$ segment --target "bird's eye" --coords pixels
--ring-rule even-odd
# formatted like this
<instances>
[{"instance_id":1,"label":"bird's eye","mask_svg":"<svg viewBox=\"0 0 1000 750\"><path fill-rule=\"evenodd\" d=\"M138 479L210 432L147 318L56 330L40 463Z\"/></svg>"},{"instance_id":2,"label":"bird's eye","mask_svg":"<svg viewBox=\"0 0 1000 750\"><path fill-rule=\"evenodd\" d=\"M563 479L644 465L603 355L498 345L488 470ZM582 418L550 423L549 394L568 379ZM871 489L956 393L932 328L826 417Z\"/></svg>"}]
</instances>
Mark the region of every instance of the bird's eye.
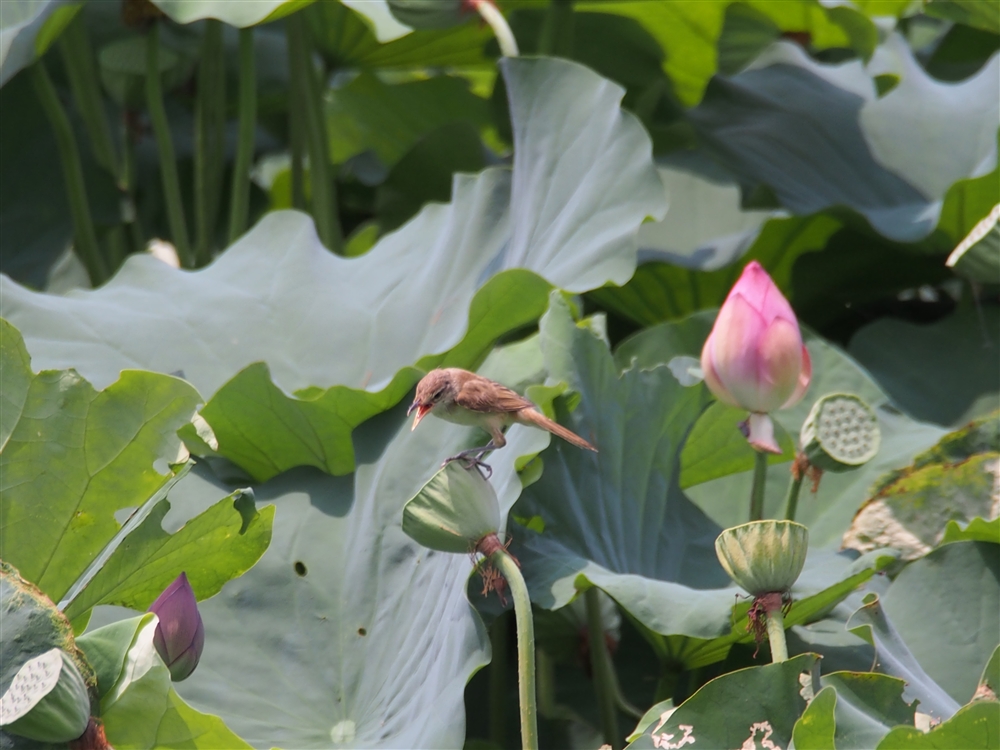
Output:
<instances>
[{"instance_id":1,"label":"bird's eye","mask_svg":"<svg viewBox=\"0 0 1000 750\"><path fill-rule=\"evenodd\" d=\"M436 402L440 400L444 394L445 388L442 387L433 394L432 399L433 402Z\"/></svg>"}]
</instances>

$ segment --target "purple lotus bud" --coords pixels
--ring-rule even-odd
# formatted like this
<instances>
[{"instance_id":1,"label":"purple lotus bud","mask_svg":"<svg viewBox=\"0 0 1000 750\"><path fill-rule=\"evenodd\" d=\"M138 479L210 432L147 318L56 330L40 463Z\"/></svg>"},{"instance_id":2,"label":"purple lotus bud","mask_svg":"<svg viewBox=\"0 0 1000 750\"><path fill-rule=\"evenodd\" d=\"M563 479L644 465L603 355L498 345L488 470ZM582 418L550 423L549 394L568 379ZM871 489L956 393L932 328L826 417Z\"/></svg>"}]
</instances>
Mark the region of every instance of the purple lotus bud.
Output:
<instances>
[{"instance_id":1,"label":"purple lotus bud","mask_svg":"<svg viewBox=\"0 0 1000 750\"><path fill-rule=\"evenodd\" d=\"M797 320L792 308L760 264L754 261L747 265L725 301L702 351L701 361L707 386L720 401L752 412L748 424L748 440L758 450L781 453L773 435L773 425L766 413L793 405L801 399L810 381L811 369L809 354L802 341Z\"/></svg>"},{"instance_id":2,"label":"purple lotus bud","mask_svg":"<svg viewBox=\"0 0 1000 750\"><path fill-rule=\"evenodd\" d=\"M195 669L202 653L204 644L204 628L194 593L187 579L186 574L182 572L178 578L165 589L148 609L160 618L154 633L154 646L169 669L173 681L181 681L188 677Z\"/></svg>"}]
</instances>

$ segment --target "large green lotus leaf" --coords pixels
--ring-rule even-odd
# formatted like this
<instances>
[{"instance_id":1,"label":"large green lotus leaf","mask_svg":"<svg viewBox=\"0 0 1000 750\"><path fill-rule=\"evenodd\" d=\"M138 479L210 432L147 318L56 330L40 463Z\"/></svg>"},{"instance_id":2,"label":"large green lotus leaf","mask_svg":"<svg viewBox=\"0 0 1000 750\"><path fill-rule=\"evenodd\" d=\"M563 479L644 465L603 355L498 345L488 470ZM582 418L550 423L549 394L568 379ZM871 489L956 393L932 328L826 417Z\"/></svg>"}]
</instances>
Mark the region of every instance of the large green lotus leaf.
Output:
<instances>
[{"instance_id":1,"label":"large green lotus leaf","mask_svg":"<svg viewBox=\"0 0 1000 750\"><path fill-rule=\"evenodd\" d=\"M554 293L549 311L542 319L540 340L550 378L567 383L580 399L574 412L566 417L572 429L598 445L596 456L556 440L540 456L545 469L538 481L525 488L513 513L522 518L539 518L544 530L538 534L529 527L516 534L515 543L533 599L539 606L556 610L571 601L580 590L596 585L612 596L641 626L656 634L693 636L690 641L664 643L665 654L690 666L722 660L734 642L751 639L745 628L745 604L734 620L732 612L737 590L717 562L714 541L720 530L684 496L678 485L680 446L710 398L704 386L683 387L665 365L646 370L636 364L621 375L602 338L589 325L575 324L564 300ZM848 558L830 553L812 555L792 595L801 600L790 616L789 625L804 621L831 607L871 575L874 560L866 560L855 570ZM747 499L730 500L746 508Z\"/></svg>"},{"instance_id":2,"label":"large green lotus leaf","mask_svg":"<svg viewBox=\"0 0 1000 750\"><path fill-rule=\"evenodd\" d=\"M995 34L1000 34L1000 10L992 3L975 0L942 0L931 5L925 10L929 15L954 21L989 31Z\"/></svg>"},{"instance_id":3,"label":"large green lotus leaf","mask_svg":"<svg viewBox=\"0 0 1000 750\"><path fill-rule=\"evenodd\" d=\"M488 102L470 92L467 81L457 77L441 76L389 85L371 73L364 72L344 87L331 90L324 100L331 157L336 164L370 148L385 166L391 167L422 137L437 128L452 122L466 122L480 128L489 122Z\"/></svg>"},{"instance_id":4,"label":"large green lotus leaf","mask_svg":"<svg viewBox=\"0 0 1000 750\"><path fill-rule=\"evenodd\" d=\"M810 547L839 546L842 535L862 503L870 497L870 489L877 479L888 471L911 463L915 455L937 442L944 433L943 429L910 419L888 404L887 398L870 376L842 351L806 330L804 335L812 360L813 374L810 386L802 401L792 408L776 412L771 416L793 437L797 436L813 402L827 392L847 392L856 394L876 408L882 434L880 453L861 469L843 474L824 474L817 493L804 486L796 519L810 527ZM716 313L705 311L676 322L664 323L643 331L620 344L615 355L619 366L624 367L634 360L640 368L653 367L679 356L698 357ZM732 498L749 498L753 473L747 472L709 481L686 490L688 496L720 526L727 527L746 522L748 507L743 501L733 503ZM765 501L765 517L781 517L789 478L788 464L776 464L769 469Z\"/></svg>"},{"instance_id":5,"label":"large green lotus leaf","mask_svg":"<svg viewBox=\"0 0 1000 750\"><path fill-rule=\"evenodd\" d=\"M896 725L913 725L915 706L906 704L903 697L905 683L900 679L880 674L849 672L835 672L821 677L821 685L835 688L837 697L834 715L836 727L834 735L835 746L845 748L861 748L872 747Z\"/></svg>"},{"instance_id":6,"label":"large green lotus leaf","mask_svg":"<svg viewBox=\"0 0 1000 750\"><path fill-rule=\"evenodd\" d=\"M141 506L170 483L175 474L169 465L186 460L187 452L176 435L177 429L190 420L201 397L189 384L175 377L128 369L108 388L99 392L73 370L32 373L30 360L18 330L0 319L0 368L4 383L0 471L3 502L0 506L0 542L5 560L19 568L23 576L37 584L51 598L57 602L119 530L114 513L125 508Z\"/></svg>"},{"instance_id":7,"label":"large green lotus leaf","mask_svg":"<svg viewBox=\"0 0 1000 750\"><path fill-rule=\"evenodd\" d=\"M953 313L933 324L918 324L889 317L878 320L859 330L851 339L849 351L879 382L896 404L915 417L947 425L960 423L1000 406L1000 369L997 365L1000 327L1000 307L986 303L974 305L968 300Z\"/></svg>"},{"instance_id":8,"label":"large green lotus leaf","mask_svg":"<svg viewBox=\"0 0 1000 750\"><path fill-rule=\"evenodd\" d=\"M926 733L916 728L903 726L894 728L878 745L877 750L951 750L956 747L965 750L988 750L996 746L997 742L996 738L1000 735L1000 713L995 702L986 701L964 706L953 717L937 726L933 727Z\"/></svg>"},{"instance_id":9,"label":"large green lotus leaf","mask_svg":"<svg viewBox=\"0 0 1000 750\"><path fill-rule=\"evenodd\" d=\"M829 66L813 61L799 46L785 41L774 43L746 71L732 77L716 77L702 103L688 115L709 151L747 187L768 186L784 206L796 214L811 214L838 204L861 213L880 234L897 241L911 242L923 239L936 227L947 190L959 180L989 174L997 165L996 123L1000 117L994 83L1000 73L1000 56L994 56L974 77L957 84L937 82L924 72L901 37L893 33L866 68L858 61ZM879 98L872 78L877 74L900 76L900 84ZM965 235L953 237L952 247Z\"/></svg>"},{"instance_id":10,"label":"large green lotus leaf","mask_svg":"<svg viewBox=\"0 0 1000 750\"><path fill-rule=\"evenodd\" d=\"M307 11L314 21L312 29L317 48L334 67L389 68L405 68L494 67L493 60L484 56L483 49L487 41L493 38L492 31L484 25L467 24L447 29L414 31L401 37L391 33L392 40L380 43L372 18L363 14L376 4L369 1L363 0L356 5L361 12L354 11L353 3L324 2L315 4Z\"/></svg>"},{"instance_id":11,"label":"large green lotus leaf","mask_svg":"<svg viewBox=\"0 0 1000 750\"><path fill-rule=\"evenodd\" d=\"M273 508L269 507L257 512L254 508L252 493L239 490L203 512L174 534L163 531L162 521L170 507L169 501L160 501L141 524L128 535L107 559L101 569L63 611L72 620L97 604L110 604L145 610L176 577L185 572L197 598L203 600L219 592L225 582L242 574L256 562L266 549L271 535Z\"/></svg>"},{"instance_id":12,"label":"large green lotus leaf","mask_svg":"<svg viewBox=\"0 0 1000 750\"><path fill-rule=\"evenodd\" d=\"M232 2L228 0L149 0L175 23L186 24L209 18L220 20L231 26L242 28L253 26L288 15L313 2L313 0L255 0L255 2Z\"/></svg>"},{"instance_id":13,"label":"large green lotus leaf","mask_svg":"<svg viewBox=\"0 0 1000 750\"><path fill-rule=\"evenodd\" d=\"M815 696L796 723L793 732L795 747L799 750L832 750L836 747L849 748L872 747L895 726L902 724L912 726L914 721L914 707L903 700L904 683L899 679L869 672L836 672L821 677L820 682L823 687Z\"/></svg>"},{"instance_id":14,"label":"large green lotus leaf","mask_svg":"<svg viewBox=\"0 0 1000 750\"><path fill-rule=\"evenodd\" d=\"M780 663L738 670L709 681L674 711L667 711L638 738L627 747L631 750L652 750L656 748L679 748L691 743L697 747L755 748L787 747L796 722L806 708L806 699L803 694L802 676L808 684L819 658L813 654L803 654Z\"/></svg>"},{"instance_id":15,"label":"large green lotus leaf","mask_svg":"<svg viewBox=\"0 0 1000 750\"><path fill-rule=\"evenodd\" d=\"M154 647L153 638L157 624L156 617L142 617L125 623L112 625L113 635L127 643L116 682L102 695L100 716L109 745L122 750L150 750L161 748L168 750L241 750L250 746L227 728L221 718L200 713L184 702L172 687L169 671ZM117 649L108 647L107 640L100 638L101 630L94 631L91 648L99 653L99 660L109 667L118 661Z\"/></svg>"},{"instance_id":16,"label":"large green lotus leaf","mask_svg":"<svg viewBox=\"0 0 1000 750\"><path fill-rule=\"evenodd\" d=\"M18 72L41 56L74 16L83 3L67 0L5 0L0 25L0 87Z\"/></svg>"},{"instance_id":17,"label":"large green lotus leaf","mask_svg":"<svg viewBox=\"0 0 1000 750\"><path fill-rule=\"evenodd\" d=\"M944 540L948 529L955 528L949 541L964 538L957 525L978 522L970 531L969 538L997 539L997 520L992 535L983 519L993 515L995 502L993 496L1000 458L1000 412L995 412L943 437L936 446L915 457L913 465L885 475L874 489L872 498L861 507L844 536L843 545L864 552L879 547L891 547L901 551L904 559L920 558Z\"/></svg>"},{"instance_id":18,"label":"large green lotus leaf","mask_svg":"<svg viewBox=\"0 0 1000 750\"><path fill-rule=\"evenodd\" d=\"M675 0L668 3L651 3L638 1L610 3L600 2L583 2L576 5L577 9L624 15L638 20L660 44L665 52L663 68L672 81L675 94L684 105L693 106L699 102L709 81L717 71L719 60L718 43L723 31L726 12L729 2L704 3L697 0ZM797 31L809 33L817 48L858 46L846 29L851 26L871 27L871 23L852 11L825 9L820 3L807 0L788 2L769 0L754 0L748 4L771 21L781 31ZM871 35L862 33L864 52L870 52Z\"/></svg>"},{"instance_id":19,"label":"large green lotus leaf","mask_svg":"<svg viewBox=\"0 0 1000 750\"><path fill-rule=\"evenodd\" d=\"M588 294L605 308L645 326L681 318L703 309L721 306L746 263L755 259L763 265L779 288L794 302L792 291L792 267L803 253L820 250L841 225L839 221L825 214L804 217L772 218L760 223L761 216L732 207L726 212L717 202L706 205L722 212L723 222L732 222L731 228L746 222L748 229L725 235L714 234L711 220L706 219L696 245L684 240L690 230L682 230L671 222L670 216L700 216L699 210L683 201L678 207L671 192L671 210L664 221L644 225L640 233L640 264L631 280L622 287L607 286Z\"/></svg>"},{"instance_id":20,"label":"large green lotus leaf","mask_svg":"<svg viewBox=\"0 0 1000 750\"><path fill-rule=\"evenodd\" d=\"M57 297L31 293L2 278L0 311L21 326L38 362L71 364L95 382L111 382L122 367L141 365L160 372L180 372L208 396L250 363L265 360L277 387L260 399L264 422L247 423L244 395L219 393L208 406L230 413L240 428L219 436L219 453L236 456L253 475L264 478L293 465L312 464L341 473L352 468L350 430L364 419L394 404L415 381L415 371L399 372L425 356L451 352L425 364L475 365L500 334L533 321L544 310L549 283L577 292L611 281L622 284L635 269L635 230L647 216L661 217L665 208L662 188L650 158L650 143L640 124L617 107L622 90L577 64L542 58L504 60L515 135L514 167L456 176L451 205L431 205L360 258L338 258L321 247L309 218L291 211L270 214L212 265L197 272L177 271L147 257L132 257L103 289ZM338 413L341 421L328 424L320 455L308 448L276 463L269 454L245 463L241 457L260 451L259 437L289 433L285 410L313 413L305 422L321 421L313 402L323 401L323 411ZM301 401L281 394L309 387Z\"/></svg>"},{"instance_id":21,"label":"large green lotus leaf","mask_svg":"<svg viewBox=\"0 0 1000 750\"><path fill-rule=\"evenodd\" d=\"M883 598L885 612L913 654L930 676L958 702L963 704L971 700L983 669L1000 640L1000 544L967 541L946 544L904 568Z\"/></svg>"},{"instance_id":22,"label":"large green lotus leaf","mask_svg":"<svg viewBox=\"0 0 1000 750\"><path fill-rule=\"evenodd\" d=\"M880 599L876 594L868 594L864 599L864 604L849 619L847 625L851 632L865 639L875 647L877 671L905 680L904 698L911 703L914 698L920 701L921 711L938 720L949 718L960 705L924 671L887 616ZM939 645L944 643L944 631L937 631L936 636Z\"/></svg>"},{"instance_id":23,"label":"large green lotus leaf","mask_svg":"<svg viewBox=\"0 0 1000 750\"><path fill-rule=\"evenodd\" d=\"M412 433L400 407L365 424L355 434L358 469L351 477L330 477L310 469L296 469L254 488L259 502L275 504L274 540L259 563L213 598L199 604L206 628L206 649L197 670L177 688L196 707L221 715L230 726L255 747L330 747L331 740L350 747L461 748L465 736L463 695L467 680L488 660L488 635L464 593L472 566L469 555L432 552L412 541L401 529L403 506L438 469L442 459L475 442L474 431L429 417ZM529 452L516 441L545 433L525 429L512 433L508 447L491 457L493 484L508 508L520 487L514 467L515 457ZM192 492L184 484L211 481L211 474L195 470L178 487L178 492Z\"/></svg>"}]
</instances>

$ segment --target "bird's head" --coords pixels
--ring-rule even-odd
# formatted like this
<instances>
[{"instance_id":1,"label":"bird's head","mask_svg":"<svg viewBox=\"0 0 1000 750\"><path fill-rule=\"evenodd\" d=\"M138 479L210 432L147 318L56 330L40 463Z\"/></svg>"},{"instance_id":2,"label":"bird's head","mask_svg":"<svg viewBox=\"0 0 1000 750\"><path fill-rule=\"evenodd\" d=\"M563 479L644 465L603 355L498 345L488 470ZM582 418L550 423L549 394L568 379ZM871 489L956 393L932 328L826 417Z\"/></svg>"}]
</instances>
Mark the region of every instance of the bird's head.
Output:
<instances>
[{"instance_id":1,"label":"bird's head","mask_svg":"<svg viewBox=\"0 0 1000 750\"><path fill-rule=\"evenodd\" d=\"M426 414L439 404L446 404L455 400L457 387L452 376L447 370L435 369L423 377L417 386L415 398L407 412L407 417L412 412L417 411L411 430L415 429Z\"/></svg>"}]
</instances>

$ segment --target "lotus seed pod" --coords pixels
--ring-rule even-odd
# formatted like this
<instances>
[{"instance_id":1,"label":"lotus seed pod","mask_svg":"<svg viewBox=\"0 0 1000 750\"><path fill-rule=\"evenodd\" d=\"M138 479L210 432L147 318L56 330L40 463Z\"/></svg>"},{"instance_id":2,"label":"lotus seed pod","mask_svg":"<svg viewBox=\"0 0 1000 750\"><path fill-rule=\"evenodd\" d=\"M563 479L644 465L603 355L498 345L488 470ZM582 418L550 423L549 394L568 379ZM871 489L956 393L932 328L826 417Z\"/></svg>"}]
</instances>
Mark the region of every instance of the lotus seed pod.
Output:
<instances>
[{"instance_id":1,"label":"lotus seed pod","mask_svg":"<svg viewBox=\"0 0 1000 750\"><path fill-rule=\"evenodd\" d=\"M87 728L90 717L90 701L87 686L80 672L68 654L60 649L55 648L27 661L15 675L8 689L0 699L0 726L10 733L41 742L62 743L79 738Z\"/></svg>"},{"instance_id":2,"label":"lotus seed pod","mask_svg":"<svg viewBox=\"0 0 1000 750\"><path fill-rule=\"evenodd\" d=\"M808 547L808 530L804 525L789 521L764 520L752 522L724 530L716 540L715 545L718 558L723 567L735 582L753 596L758 596L768 593L789 591L802 571Z\"/></svg>"},{"instance_id":3,"label":"lotus seed pod","mask_svg":"<svg viewBox=\"0 0 1000 750\"><path fill-rule=\"evenodd\" d=\"M852 470L868 462L877 454L880 443L880 431L877 417L872 409L858 397L850 394L836 393L823 396L815 403L803 425L800 435L802 449L806 457L812 465L824 471L841 472Z\"/></svg>"}]
</instances>

